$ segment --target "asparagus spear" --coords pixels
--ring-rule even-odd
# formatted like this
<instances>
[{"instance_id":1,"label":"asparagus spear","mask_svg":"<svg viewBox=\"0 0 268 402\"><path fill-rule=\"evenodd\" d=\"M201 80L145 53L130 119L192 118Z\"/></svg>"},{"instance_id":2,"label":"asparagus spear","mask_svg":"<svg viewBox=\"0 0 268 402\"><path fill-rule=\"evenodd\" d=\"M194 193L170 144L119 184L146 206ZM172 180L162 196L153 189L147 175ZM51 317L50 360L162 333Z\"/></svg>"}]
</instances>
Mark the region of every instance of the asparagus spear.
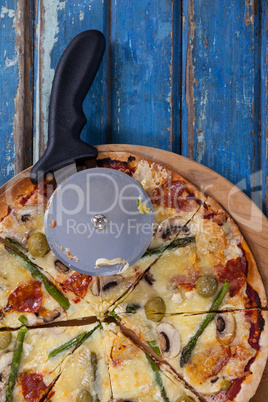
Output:
<instances>
[{"instance_id":1,"label":"asparagus spear","mask_svg":"<svg viewBox=\"0 0 268 402\"><path fill-rule=\"evenodd\" d=\"M24 268L31 272L32 276L36 279L42 282L45 288L50 295L67 311L70 306L70 302L56 286L41 272L39 267L28 259L26 255L24 255L23 251L23 247L13 240L7 239L3 242L4 238L0 240L5 244L5 247L9 253L15 257L21 264ZM9 248L9 244L11 245Z\"/></svg>"},{"instance_id":2,"label":"asparagus spear","mask_svg":"<svg viewBox=\"0 0 268 402\"><path fill-rule=\"evenodd\" d=\"M160 373L158 365L146 354L146 357L154 373L155 377L155 381L158 386L159 386L163 400L166 402L170 402L170 401L167 395L166 390L163 383ZM152 341L147 343L149 344L149 345L158 356L160 356L160 351L158 347L155 342L156 341Z\"/></svg>"},{"instance_id":3,"label":"asparagus spear","mask_svg":"<svg viewBox=\"0 0 268 402\"><path fill-rule=\"evenodd\" d=\"M142 257L160 254L164 252L166 250L172 250L172 249L184 247L191 243L195 241L195 237L187 237L179 239L173 241L172 243L167 246L163 246L160 248L151 250L147 250L143 255Z\"/></svg>"},{"instance_id":4,"label":"asparagus spear","mask_svg":"<svg viewBox=\"0 0 268 402\"><path fill-rule=\"evenodd\" d=\"M90 337L96 329L100 327L100 325L98 325L90 331L86 332L84 332L69 341L49 352L49 356L47 357L51 358L54 357L60 353L69 349L73 347L78 347Z\"/></svg>"},{"instance_id":5,"label":"asparagus spear","mask_svg":"<svg viewBox=\"0 0 268 402\"><path fill-rule=\"evenodd\" d=\"M195 334L189 341L187 345L183 348L181 355L180 362L180 366L183 367L189 360L192 352L196 344L198 339L201 335L210 322L213 320L217 313L218 312L216 312L222 302L223 299L229 287L229 282L225 282L220 292L217 296L212 305L208 313L203 321L200 325Z\"/></svg>"},{"instance_id":6,"label":"asparagus spear","mask_svg":"<svg viewBox=\"0 0 268 402\"><path fill-rule=\"evenodd\" d=\"M121 320L120 316L113 311L112 311L108 313L110 314L109 315L119 320L120 322Z\"/></svg>"},{"instance_id":7,"label":"asparagus spear","mask_svg":"<svg viewBox=\"0 0 268 402\"><path fill-rule=\"evenodd\" d=\"M15 349L14 352L11 366L11 370L7 385L6 396L5 402L11 402L14 388L19 369L20 364L23 350L23 343L27 332L27 328L24 326L19 329L16 341Z\"/></svg>"},{"instance_id":8,"label":"asparagus spear","mask_svg":"<svg viewBox=\"0 0 268 402\"><path fill-rule=\"evenodd\" d=\"M17 319L24 325L28 324L27 323L27 317L26 319L25 315L22 315Z\"/></svg>"}]
</instances>

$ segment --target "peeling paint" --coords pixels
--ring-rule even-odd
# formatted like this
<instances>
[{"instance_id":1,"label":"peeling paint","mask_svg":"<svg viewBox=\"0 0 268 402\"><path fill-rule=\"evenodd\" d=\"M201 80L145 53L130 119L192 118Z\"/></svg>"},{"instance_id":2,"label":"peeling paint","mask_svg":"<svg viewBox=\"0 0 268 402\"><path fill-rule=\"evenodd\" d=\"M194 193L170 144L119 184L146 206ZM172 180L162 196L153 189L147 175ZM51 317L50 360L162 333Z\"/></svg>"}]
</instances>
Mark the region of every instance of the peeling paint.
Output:
<instances>
[{"instance_id":1,"label":"peeling paint","mask_svg":"<svg viewBox=\"0 0 268 402\"><path fill-rule=\"evenodd\" d=\"M210 46L209 45L209 43L207 39L205 38L204 37L203 42L204 42L206 47Z\"/></svg>"},{"instance_id":2,"label":"peeling paint","mask_svg":"<svg viewBox=\"0 0 268 402\"><path fill-rule=\"evenodd\" d=\"M197 130L197 159L196 157L197 162L201 163L204 155L205 154L206 144L204 134L204 132L200 130Z\"/></svg>"},{"instance_id":3,"label":"peeling paint","mask_svg":"<svg viewBox=\"0 0 268 402\"><path fill-rule=\"evenodd\" d=\"M194 134L195 115L194 96L194 69L192 57L193 42L195 35L194 9L193 0L190 0L189 3L188 15L189 19L188 24L189 24L188 33L187 57L186 64L186 91L185 95L186 103L188 106L188 157L193 159Z\"/></svg>"},{"instance_id":4,"label":"peeling paint","mask_svg":"<svg viewBox=\"0 0 268 402\"><path fill-rule=\"evenodd\" d=\"M245 2L247 9L245 17L245 25L248 26L254 23L254 16L256 15L257 11L258 4L259 0L246 0ZM251 14L250 12L251 10Z\"/></svg>"},{"instance_id":5,"label":"peeling paint","mask_svg":"<svg viewBox=\"0 0 268 402\"><path fill-rule=\"evenodd\" d=\"M82 11L80 11L79 16L79 20L82 21L84 20L84 12Z\"/></svg>"},{"instance_id":6,"label":"peeling paint","mask_svg":"<svg viewBox=\"0 0 268 402\"><path fill-rule=\"evenodd\" d=\"M30 86L30 71L32 67L32 46L30 29L31 7L31 0L18 0L17 5L17 9L15 14L14 25L16 29L16 41L17 61L13 64L19 63L19 83L15 100L14 132L15 154L15 172L18 173L31 165L32 159L30 150L32 145L32 102Z\"/></svg>"},{"instance_id":7,"label":"peeling paint","mask_svg":"<svg viewBox=\"0 0 268 402\"><path fill-rule=\"evenodd\" d=\"M253 122L254 119L254 100L253 98L251 109L251 118Z\"/></svg>"},{"instance_id":8,"label":"peeling paint","mask_svg":"<svg viewBox=\"0 0 268 402\"><path fill-rule=\"evenodd\" d=\"M0 18L2 19L6 16L7 16L12 19L13 18L15 17L15 11L14 9L10 9L4 6L1 7Z\"/></svg>"},{"instance_id":9,"label":"peeling paint","mask_svg":"<svg viewBox=\"0 0 268 402\"><path fill-rule=\"evenodd\" d=\"M56 0L50 0L45 3L40 4L38 12L38 17L39 23L37 27L38 52L39 54L37 69L36 88L36 114L35 119L36 123L35 127L34 150L34 162L36 162L45 150L48 137L47 131L48 121L48 109L52 83L55 71L51 66L51 53L54 46L58 39L59 28L58 15L58 11L65 9L66 1Z\"/></svg>"},{"instance_id":10,"label":"peeling paint","mask_svg":"<svg viewBox=\"0 0 268 402\"><path fill-rule=\"evenodd\" d=\"M7 67L8 68L13 66L17 64L18 63L18 59L16 54L12 59L9 59L7 56L5 59L5 67Z\"/></svg>"}]
</instances>

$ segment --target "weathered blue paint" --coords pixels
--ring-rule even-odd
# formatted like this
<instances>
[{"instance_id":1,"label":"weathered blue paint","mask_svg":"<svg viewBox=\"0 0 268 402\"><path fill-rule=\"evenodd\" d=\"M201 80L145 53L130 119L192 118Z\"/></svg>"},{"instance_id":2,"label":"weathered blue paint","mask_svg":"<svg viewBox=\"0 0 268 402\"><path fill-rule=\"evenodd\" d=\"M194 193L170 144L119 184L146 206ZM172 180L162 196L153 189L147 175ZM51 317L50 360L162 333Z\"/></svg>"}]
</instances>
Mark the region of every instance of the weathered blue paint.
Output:
<instances>
[{"instance_id":1,"label":"weathered blue paint","mask_svg":"<svg viewBox=\"0 0 268 402\"><path fill-rule=\"evenodd\" d=\"M262 177L263 201L263 210L268 217L268 165L267 165L268 147L268 92L267 88L268 72L268 8L267 2L264 0L261 4L262 8L261 23L261 78L260 84L261 88L261 154Z\"/></svg>"},{"instance_id":2,"label":"weathered blue paint","mask_svg":"<svg viewBox=\"0 0 268 402\"><path fill-rule=\"evenodd\" d=\"M265 1L256 2L229 0L215 0L212 8L209 0L190 0L184 2L184 9L186 25L184 31L184 57L183 61L184 73L184 101L183 130L182 134L183 144L183 155L192 157L199 162L213 169L241 187L262 208L262 195L259 188L262 184L260 168L264 168L261 161L262 147L262 134L260 125L261 105L260 101L263 88L260 84L261 76L261 66L262 38L261 34L262 10L265 5ZM192 60L189 60L189 47ZM255 10L251 4L255 4Z\"/></svg>"},{"instance_id":3,"label":"weathered blue paint","mask_svg":"<svg viewBox=\"0 0 268 402\"><path fill-rule=\"evenodd\" d=\"M173 139L172 100L172 34L173 6L170 0L155 1L145 0L137 3L132 7L127 6L124 0L112 1L111 10L111 41L112 57L111 104L112 118L111 125L112 129L111 141L115 143L130 143L148 145L171 150L173 141L178 142L177 138Z\"/></svg>"},{"instance_id":4,"label":"weathered blue paint","mask_svg":"<svg viewBox=\"0 0 268 402\"><path fill-rule=\"evenodd\" d=\"M1 83L0 88L0 185L4 184L9 179L13 177L15 172L15 167L14 163L15 157L13 132L14 128L15 102L15 98L17 91L19 78L18 60L15 39L16 41L16 34L14 24L15 15L17 4L17 0L1 0L0 5L0 81Z\"/></svg>"}]
</instances>

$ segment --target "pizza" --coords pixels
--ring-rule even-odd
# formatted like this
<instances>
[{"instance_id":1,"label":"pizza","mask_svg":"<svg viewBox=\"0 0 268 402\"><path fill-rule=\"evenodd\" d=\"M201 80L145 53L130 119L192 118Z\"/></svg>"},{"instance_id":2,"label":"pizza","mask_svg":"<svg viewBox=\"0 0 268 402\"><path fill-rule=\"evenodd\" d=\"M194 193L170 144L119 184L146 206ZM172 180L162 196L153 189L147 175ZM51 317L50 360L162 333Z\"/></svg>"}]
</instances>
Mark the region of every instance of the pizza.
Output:
<instances>
[{"instance_id":1,"label":"pizza","mask_svg":"<svg viewBox=\"0 0 268 402\"><path fill-rule=\"evenodd\" d=\"M57 185L49 178L35 187L26 176L0 196L0 401L101 401L162 401L180 402L207 401L211 402L248 401L256 391L267 360L268 346L266 299L265 290L253 256L235 222L217 202L203 193L178 173L156 162L125 152L102 152L96 161L99 167L119 170L136 179L149 195L154 209L155 223L152 242L140 260L120 274L101 277L84 275L74 271L60 262L49 248L44 231L44 214L48 201Z\"/></svg>"}]
</instances>

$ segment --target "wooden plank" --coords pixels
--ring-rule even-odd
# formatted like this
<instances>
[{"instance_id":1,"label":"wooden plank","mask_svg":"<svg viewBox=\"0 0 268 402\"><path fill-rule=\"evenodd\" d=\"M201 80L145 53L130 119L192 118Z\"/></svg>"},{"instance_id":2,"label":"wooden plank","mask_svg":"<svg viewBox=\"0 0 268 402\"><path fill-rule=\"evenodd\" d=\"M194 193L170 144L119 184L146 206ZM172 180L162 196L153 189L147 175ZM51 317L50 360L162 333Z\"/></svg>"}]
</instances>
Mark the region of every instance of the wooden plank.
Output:
<instances>
[{"instance_id":1,"label":"wooden plank","mask_svg":"<svg viewBox=\"0 0 268 402\"><path fill-rule=\"evenodd\" d=\"M82 0L78 1L58 0L37 0L35 10L35 35L36 41L35 45L34 66L35 95L34 106L34 162L43 154L46 147L47 139L48 106L52 82L56 66L62 53L70 41L80 32L90 29L98 29L102 31L107 35L107 26L108 28L106 5L102 0ZM84 103L84 109L88 122L85 127L81 137L91 143L102 143L106 142L107 123L107 64L107 51L104 60L90 91Z\"/></svg>"},{"instance_id":2,"label":"wooden plank","mask_svg":"<svg viewBox=\"0 0 268 402\"><path fill-rule=\"evenodd\" d=\"M149 0L135 3L135 7L130 7L128 2L124 0L111 0L111 7L111 102L111 142L119 143L124 142L148 145L170 150L174 148L178 151L180 142L178 101L179 97L178 79L180 75L179 50L180 27L179 8L179 2L173 2L166 0L157 0L153 2ZM174 44L174 38L176 49L173 48Z\"/></svg>"},{"instance_id":3,"label":"wooden plank","mask_svg":"<svg viewBox=\"0 0 268 402\"><path fill-rule=\"evenodd\" d=\"M261 189L263 181L261 167L261 160L262 136L260 124L261 95L260 74L261 34L262 11L266 1L256 1L216 0L211 8L211 1L185 0L183 11L185 22L183 33L183 89L182 154L200 162L220 173L239 186L261 207L263 195Z\"/></svg>"},{"instance_id":4,"label":"wooden plank","mask_svg":"<svg viewBox=\"0 0 268 402\"><path fill-rule=\"evenodd\" d=\"M30 95L30 60L28 51L30 40L30 24L29 20L30 12L30 1L14 0L10 0L1 2L0 9L1 32L0 39L0 77L1 81L0 92L0 150L1 148L0 161L1 165L0 172L0 184L11 178L15 173L20 171L31 163L31 107L29 103Z\"/></svg>"},{"instance_id":5,"label":"wooden plank","mask_svg":"<svg viewBox=\"0 0 268 402\"><path fill-rule=\"evenodd\" d=\"M268 94L267 90L268 64L268 3L264 0L261 4L262 8L261 23L261 61L260 59L261 67L260 65L261 73L261 113L261 152L262 174L262 186L264 194L263 199L263 210L268 217L268 173L267 158L268 146L267 148L268 140L267 136L268 130Z\"/></svg>"}]
</instances>

